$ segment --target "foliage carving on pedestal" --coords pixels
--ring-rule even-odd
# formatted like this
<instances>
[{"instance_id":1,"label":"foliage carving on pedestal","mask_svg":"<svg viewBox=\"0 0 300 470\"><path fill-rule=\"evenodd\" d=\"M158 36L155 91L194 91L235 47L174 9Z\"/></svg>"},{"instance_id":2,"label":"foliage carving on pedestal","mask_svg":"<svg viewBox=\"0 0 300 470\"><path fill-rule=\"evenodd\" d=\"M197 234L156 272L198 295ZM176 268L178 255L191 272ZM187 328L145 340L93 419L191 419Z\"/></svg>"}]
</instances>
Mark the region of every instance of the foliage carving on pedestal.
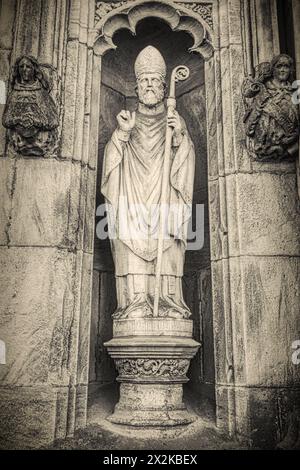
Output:
<instances>
[{"instance_id":1,"label":"foliage carving on pedestal","mask_svg":"<svg viewBox=\"0 0 300 470\"><path fill-rule=\"evenodd\" d=\"M140 377L181 377L185 375L188 369L190 360L186 359L149 359L140 358L136 359L115 359L117 369L121 377L123 376Z\"/></svg>"}]
</instances>

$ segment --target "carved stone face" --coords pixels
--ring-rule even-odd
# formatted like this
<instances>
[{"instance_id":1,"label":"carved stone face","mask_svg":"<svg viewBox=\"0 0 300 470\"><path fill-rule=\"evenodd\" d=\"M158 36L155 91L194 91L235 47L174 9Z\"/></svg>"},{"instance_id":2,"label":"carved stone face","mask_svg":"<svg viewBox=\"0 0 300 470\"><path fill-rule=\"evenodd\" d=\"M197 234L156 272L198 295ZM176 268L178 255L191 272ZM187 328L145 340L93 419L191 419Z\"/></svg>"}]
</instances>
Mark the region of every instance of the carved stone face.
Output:
<instances>
[{"instance_id":1,"label":"carved stone face","mask_svg":"<svg viewBox=\"0 0 300 470\"><path fill-rule=\"evenodd\" d=\"M33 65L29 59L25 58L24 58L19 62L18 69L18 70L22 83L30 83L34 81L34 69Z\"/></svg>"},{"instance_id":2,"label":"carved stone face","mask_svg":"<svg viewBox=\"0 0 300 470\"><path fill-rule=\"evenodd\" d=\"M162 102L164 98L165 91L164 87L164 83L159 73L143 73L137 81L137 90L139 101L145 105L149 107L153 107Z\"/></svg>"},{"instance_id":3,"label":"carved stone face","mask_svg":"<svg viewBox=\"0 0 300 470\"><path fill-rule=\"evenodd\" d=\"M290 63L287 57L280 57L273 69L273 74L274 78L281 82L286 82L289 80L291 69Z\"/></svg>"}]
</instances>

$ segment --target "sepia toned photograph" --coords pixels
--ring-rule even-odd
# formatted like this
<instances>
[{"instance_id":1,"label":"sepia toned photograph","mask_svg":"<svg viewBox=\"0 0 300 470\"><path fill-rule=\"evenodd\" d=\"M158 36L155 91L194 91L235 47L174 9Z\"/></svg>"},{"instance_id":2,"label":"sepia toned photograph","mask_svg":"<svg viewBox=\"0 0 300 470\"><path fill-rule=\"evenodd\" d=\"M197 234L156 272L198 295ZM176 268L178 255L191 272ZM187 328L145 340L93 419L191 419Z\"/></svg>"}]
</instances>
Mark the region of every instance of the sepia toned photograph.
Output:
<instances>
[{"instance_id":1,"label":"sepia toned photograph","mask_svg":"<svg viewBox=\"0 0 300 470\"><path fill-rule=\"evenodd\" d=\"M244 451L300 451L300 0L0 0L0 449L4 451L41 450L43 455L71 455L73 451L96 451L97 463L133 468L143 464L201 465L201 451Z\"/></svg>"}]
</instances>

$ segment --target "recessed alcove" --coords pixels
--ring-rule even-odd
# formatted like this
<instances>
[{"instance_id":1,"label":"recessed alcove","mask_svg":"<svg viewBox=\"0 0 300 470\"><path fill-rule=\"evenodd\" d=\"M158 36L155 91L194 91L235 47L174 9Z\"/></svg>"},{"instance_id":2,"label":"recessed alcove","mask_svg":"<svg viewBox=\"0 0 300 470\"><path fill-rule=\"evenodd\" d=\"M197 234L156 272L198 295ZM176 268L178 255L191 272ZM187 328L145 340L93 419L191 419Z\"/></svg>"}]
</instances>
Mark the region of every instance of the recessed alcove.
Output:
<instances>
[{"instance_id":1,"label":"recessed alcove","mask_svg":"<svg viewBox=\"0 0 300 470\"><path fill-rule=\"evenodd\" d=\"M188 51L193 44L193 39L188 33L183 31L173 32L165 22L156 18L147 18L138 23L135 37L126 29L118 30L112 39L118 48L109 51L103 56L101 72L101 93L98 153L97 207L104 202L100 189L103 155L105 146L116 126L116 116L122 109L135 110L137 105L135 90L134 61L139 52L149 44L158 48L166 61L168 73L167 82L168 85L172 68L183 63L190 68L190 79L177 85L176 91L178 111L185 121L195 146L196 160L193 202L193 226L195 229L195 204L204 204L204 246L200 249L187 251L185 261L185 275L183 279L184 298L193 313L194 331L194 338L202 344L196 357L192 360L188 375L191 380L185 386L185 400L195 404L198 409L204 403L208 403L211 410L215 410L214 363L211 287L208 204L206 113L204 69L204 62L199 54ZM117 399L116 373L113 362L102 344L112 338L112 314L116 306L116 298L113 261L108 240L99 240L95 234L91 329L89 386L90 398L90 410L97 410L101 413L101 397L107 397L105 390L109 390L110 401L108 405L103 398L103 416L105 407L113 406ZM96 224L101 220L96 216Z\"/></svg>"}]
</instances>

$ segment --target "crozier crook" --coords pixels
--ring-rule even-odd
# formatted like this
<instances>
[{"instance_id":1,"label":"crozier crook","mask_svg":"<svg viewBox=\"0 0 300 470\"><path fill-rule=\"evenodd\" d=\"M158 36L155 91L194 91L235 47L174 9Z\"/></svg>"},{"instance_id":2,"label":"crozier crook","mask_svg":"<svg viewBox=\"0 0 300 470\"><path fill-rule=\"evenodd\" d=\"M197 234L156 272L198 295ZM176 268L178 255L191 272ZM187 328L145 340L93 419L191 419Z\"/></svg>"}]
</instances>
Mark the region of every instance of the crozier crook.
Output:
<instances>
[{"instance_id":1,"label":"crozier crook","mask_svg":"<svg viewBox=\"0 0 300 470\"><path fill-rule=\"evenodd\" d=\"M170 172L170 165L171 149L173 129L169 126L167 126L166 131L165 146L163 166L163 171L161 191L161 198L159 220L158 248L157 255L157 264L155 278L154 305L153 310L153 316L158 318L158 314L160 291L160 283L162 263L163 250L165 230L165 225L166 217L165 210L167 202L168 183ZM172 72L170 82L170 92L167 101L167 116L171 116L176 108L175 85L178 81L184 81L189 77L190 73L189 68L183 65L178 65Z\"/></svg>"}]
</instances>

